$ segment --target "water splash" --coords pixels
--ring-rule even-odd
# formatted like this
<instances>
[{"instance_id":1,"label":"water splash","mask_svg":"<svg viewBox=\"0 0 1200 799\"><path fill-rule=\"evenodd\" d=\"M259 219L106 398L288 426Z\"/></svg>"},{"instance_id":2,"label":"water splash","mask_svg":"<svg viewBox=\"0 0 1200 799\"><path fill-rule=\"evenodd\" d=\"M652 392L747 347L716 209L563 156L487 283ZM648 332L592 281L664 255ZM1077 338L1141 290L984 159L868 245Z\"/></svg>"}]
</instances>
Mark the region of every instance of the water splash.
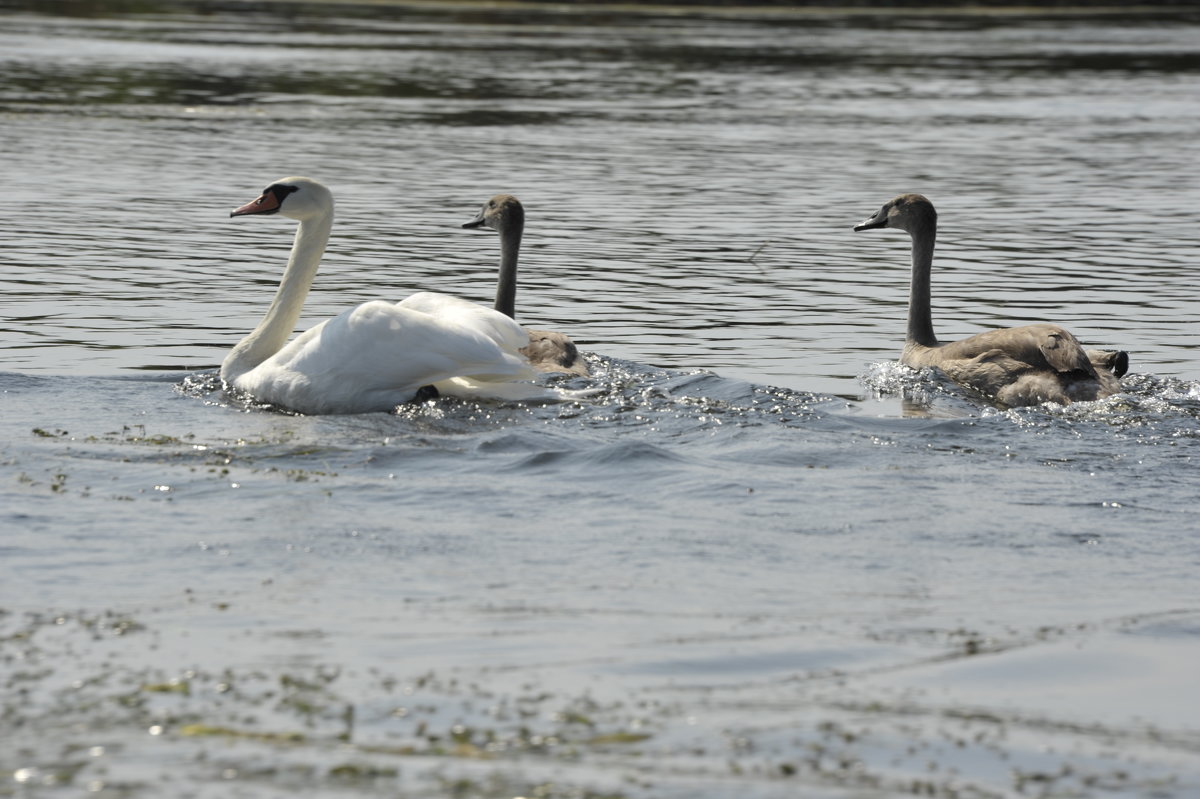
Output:
<instances>
[{"instance_id":1,"label":"water splash","mask_svg":"<svg viewBox=\"0 0 1200 799\"><path fill-rule=\"evenodd\" d=\"M578 419L586 425L660 425L667 420L681 421L688 419L702 423L759 423L766 419L787 423L813 417L845 403L835 398L725 378L705 370L670 370L592 354L588 356L592 372L591 378L545 375L538 381L547 386L578 394L574 400L562 403L545 401L526 402L476 400L442 397L404 404L393 410L395 416L416 423L499 420L516 415L549 419ZM241 410L297 415L227 386L214 371L189 375L175 386L180 393L213 404Z\"/></svg>"},{"instance_id":2,"label":"water splash","mask_svg":"<svg viewBox=\"0 0 1200 799\"><path fill-rule=\"evenodd\" d=\"M924 414L957 416L978 414L982 409L992 407L983 396L957 385L938 370L928 368L914 369L897 361L870 363L859 376L860 382L874 399L881 399L892 396L900 396L908 405L905 411Z\"/></svg>"}]
</instances>

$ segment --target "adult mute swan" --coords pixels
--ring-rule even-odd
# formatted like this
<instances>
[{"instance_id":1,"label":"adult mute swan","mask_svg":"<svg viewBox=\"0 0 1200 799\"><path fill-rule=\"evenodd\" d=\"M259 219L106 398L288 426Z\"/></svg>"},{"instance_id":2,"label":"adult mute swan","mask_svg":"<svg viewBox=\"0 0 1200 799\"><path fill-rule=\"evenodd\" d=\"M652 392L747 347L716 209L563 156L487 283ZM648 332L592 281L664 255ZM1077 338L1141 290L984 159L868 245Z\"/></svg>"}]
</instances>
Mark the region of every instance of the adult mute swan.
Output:
<instances>
[{"instance_id":1,"label":"adult mute swan","mask_svg":"<svg viewBox=\"0 0 1200 799\"><path fill-rule=\"evenodd\" d=\"M879 211L853 228L857 231L889 227L908 231L912 241L912 266L907 337L900 362L911 367L937 367L956 382L978 390L1006 407L1040 404L1047 401L1065 404L1075 401L1099 399L1120 391L1118 379L1128 370L1128 355L1124 352L1085 350L1073 334L1054 324L1038 324L984 332L959 341L944 344L937 341L931 321L930 278L936 235L937 214L931 202L920 194L903 194L885 203Z\"/></svg>"},{"instance_id":2,"label":"adult mute swan","mask_svg":"<svg viewBox=\"0 0 1200 799\"><path fill-rule=\"evenodd\" d=\"M299 222L291 254L274 300L259 325L230 352L221 365L220 376L225 382L266 402L306 414L354 413L387 411L414 398L422 387L433 385L440 393L461 396L507 399L561 398L566 394L519 381L538 374L519 350L529 342L524 330L506 315L451 296L422 292L395 304L380 300L366 302L312 328L289 341L330 236L334 212L333 194L322 184L306 177L288 177L270 184L258 198L232 211L231 216L282 214Z\"/></svg>"},{"instance_id":3,"label":"adult mute swan","mask_svg":"<svg viewBox=\"0 0 1200 799\"><path fill-rule=\"evenodd\" d=\"M503 194L494 196L484 205L474 219L464 224L464 228L486 227L499 232L501 255L497 289L494 309L511 318L515 318L515 300L519 249L524 227L525 213L522 204L512 195ZM572 340L562 333L537 330L526 330L528 341L521 351L539 371L589 376L588 367Z\"/></svg>"}]
</instances>

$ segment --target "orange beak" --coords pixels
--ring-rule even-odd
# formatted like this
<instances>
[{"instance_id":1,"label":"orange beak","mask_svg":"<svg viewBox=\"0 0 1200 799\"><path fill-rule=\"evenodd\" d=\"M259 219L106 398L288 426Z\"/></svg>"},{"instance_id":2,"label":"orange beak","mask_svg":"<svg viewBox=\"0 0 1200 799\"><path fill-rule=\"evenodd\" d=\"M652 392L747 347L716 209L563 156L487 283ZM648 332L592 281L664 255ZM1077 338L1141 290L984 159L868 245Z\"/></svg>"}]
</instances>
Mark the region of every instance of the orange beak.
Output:
<instances>
[{"instance_id":1,"label":"orange beak","mask_svg":"<svg viewBox=\"0 0 1200 799\"><path fill-rule=\"evenodd\" d=\"M243 215L268 214L277 212L280 206L280 203L274 192L268 191L256 199L230 212L230 217Z\"/></svg>"}]
</instances>

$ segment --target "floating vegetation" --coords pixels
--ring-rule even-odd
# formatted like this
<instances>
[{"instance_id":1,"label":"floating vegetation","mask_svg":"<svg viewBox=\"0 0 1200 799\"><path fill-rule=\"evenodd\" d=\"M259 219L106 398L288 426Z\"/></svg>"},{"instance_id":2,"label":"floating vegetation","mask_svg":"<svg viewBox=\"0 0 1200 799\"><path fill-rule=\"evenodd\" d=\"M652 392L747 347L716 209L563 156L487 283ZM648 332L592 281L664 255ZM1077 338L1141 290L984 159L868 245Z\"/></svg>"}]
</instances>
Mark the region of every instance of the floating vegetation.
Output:
<instances>
[{"instance_id":1,"label":"floating vegetation","mask_svg":"<svg viewBox=\"0 0 1200 799\"><path fill-rule=\"evenodd\" d=\"M121 631L161 634L122 614L0 614L0 662L27 664L8 673L1 715L10 729L25 729L25 740L0 760L18 783L70 786L116 785L112 771L138 759L147 735L158 740L153 758L136 766L144 771L172 750L170 761L211 765L211 777L194 773L193 780L288 786L293 779L330 789L358 786L450 797L651 797L636 775L654 772L658 784L675 774L764 788L781 780L793 786L832 786L876 795L999 796L1010 790L1031 796L1177 795L1178 775L1109 761L1110 746L1168 746L1183 754L1196 743L1144 731L1076 724L989 709L933 706L912 698L852 698L833 673L785 685L790 710L764 716L765 724L737 723L693 726L697 710L721 717L722 708L750 710L784 686L733 687L683 709L661 703L644 689L626 700L601 702L585 694L572 697L531 684L507 689L464 681L455 673L372 670L369 680L337 666L184 669L170 676L144 663L145 647L111 650ZM914 630L913 635L959 649L958 658L980 657L992 646L980 632L962 629L941 632ZM623 774L630 790L606 789L595 782L595 768ZM154 796L159 788L124 781L121 796ZM1040 754L1047 740L1065 753L1051 768ZM975 777L959 772L957 762L975 763ZM556 773L554 781L537 780L538 768ZM406 697L399 708L385 697Z\"/></svg>"},{"instance_id":2,"label":"floating vegetation","mask_svg":"<svg viewBox=\"0 0 1200 799\"><path fill-rule=\"evenodd\" d=\"M233 729L228 727L196 723L182 725L177 731L178 735L185 737L216 737L256 741L260 742L290 744L301 743L305 741L305 734L296 732L288 732L282 733Z\"/></svg>"},{"instance_id":3,"label":"floating vegetation","mask_svg":"<svg viewBox=\"0 0 1200 799\"><path fill-rule=\"evenodd\" d=\"M363 763L344 763L333 766L328 772L329 777L335 780L353 782L374 781L382 779L395 779L399 773L398 767L384 767Z\"/></svg>"},{"instance_id":4,"label":"floating vegetation","mask_svg":"<svg viewBox=\"0 0 1200 799\"><path fill-rule=\"evenodd\" d=\"M648 740L653 736L648 733L640 733L619 731L595 736L586 741L587 744L593 746L603 746L613 744L631 744L640 743Z\"/></svg>"},{"instance_id":5,"label":"floating vegetation","mask_svg":"<svg viewBox=\"0 0 1200 799\"><path fill-rule=\"evenodd\" d=\"M185 695L190 695L190 681L175 679L164 683L143 684L139 689L143 691L153 693L177 693Z\"/></svg>"}]
</instances>

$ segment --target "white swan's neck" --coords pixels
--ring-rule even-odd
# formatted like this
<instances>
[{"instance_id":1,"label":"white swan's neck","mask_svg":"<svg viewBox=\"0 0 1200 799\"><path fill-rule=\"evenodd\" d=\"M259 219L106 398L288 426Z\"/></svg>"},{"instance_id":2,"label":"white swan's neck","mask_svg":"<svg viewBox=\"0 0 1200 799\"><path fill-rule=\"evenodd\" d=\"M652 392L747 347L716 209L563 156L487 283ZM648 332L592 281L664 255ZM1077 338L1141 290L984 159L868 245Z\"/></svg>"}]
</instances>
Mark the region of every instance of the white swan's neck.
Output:
<instances>
[{"instance_id":1,"label":"white swan's neck","mask_svg":"<svg viewBox=\"0 0 1200 799\"><path fill-rule=\"evenodd\" d=\"M908 323L906 342L926 347L935 347L939 345L933 330L931 314L931 273L936 234L936 222L932 221L923 223L911 231L912 245L912 263Z\"/></svg>"},{"instance_id":2,"label":"white swan's neck","mask_svg":"<svg viewBox=\"0 0 1200 799\"><path fill-rule=\"evenodd\" d=\"M501 256L498 281L494 309L515 320L515 298L517 283L518 260L519 250L523 232L523 223L511 222L499 228Z\"/></svg>"},{"instance_id":3,"label":"white swan's neck","mask_svg":"<svg viewBox=\"0 0 1200 799\"><path fill-rule=\"evenodd\" d=\"M326 213L301 221L298 227L290 257L276 294L268 310L256 328L233 348L221 365L221 378L228 382L253 369L279 351L287 341L296 325L330 236L333 214L331 209Z\"/></svg>"}]
</instances>

